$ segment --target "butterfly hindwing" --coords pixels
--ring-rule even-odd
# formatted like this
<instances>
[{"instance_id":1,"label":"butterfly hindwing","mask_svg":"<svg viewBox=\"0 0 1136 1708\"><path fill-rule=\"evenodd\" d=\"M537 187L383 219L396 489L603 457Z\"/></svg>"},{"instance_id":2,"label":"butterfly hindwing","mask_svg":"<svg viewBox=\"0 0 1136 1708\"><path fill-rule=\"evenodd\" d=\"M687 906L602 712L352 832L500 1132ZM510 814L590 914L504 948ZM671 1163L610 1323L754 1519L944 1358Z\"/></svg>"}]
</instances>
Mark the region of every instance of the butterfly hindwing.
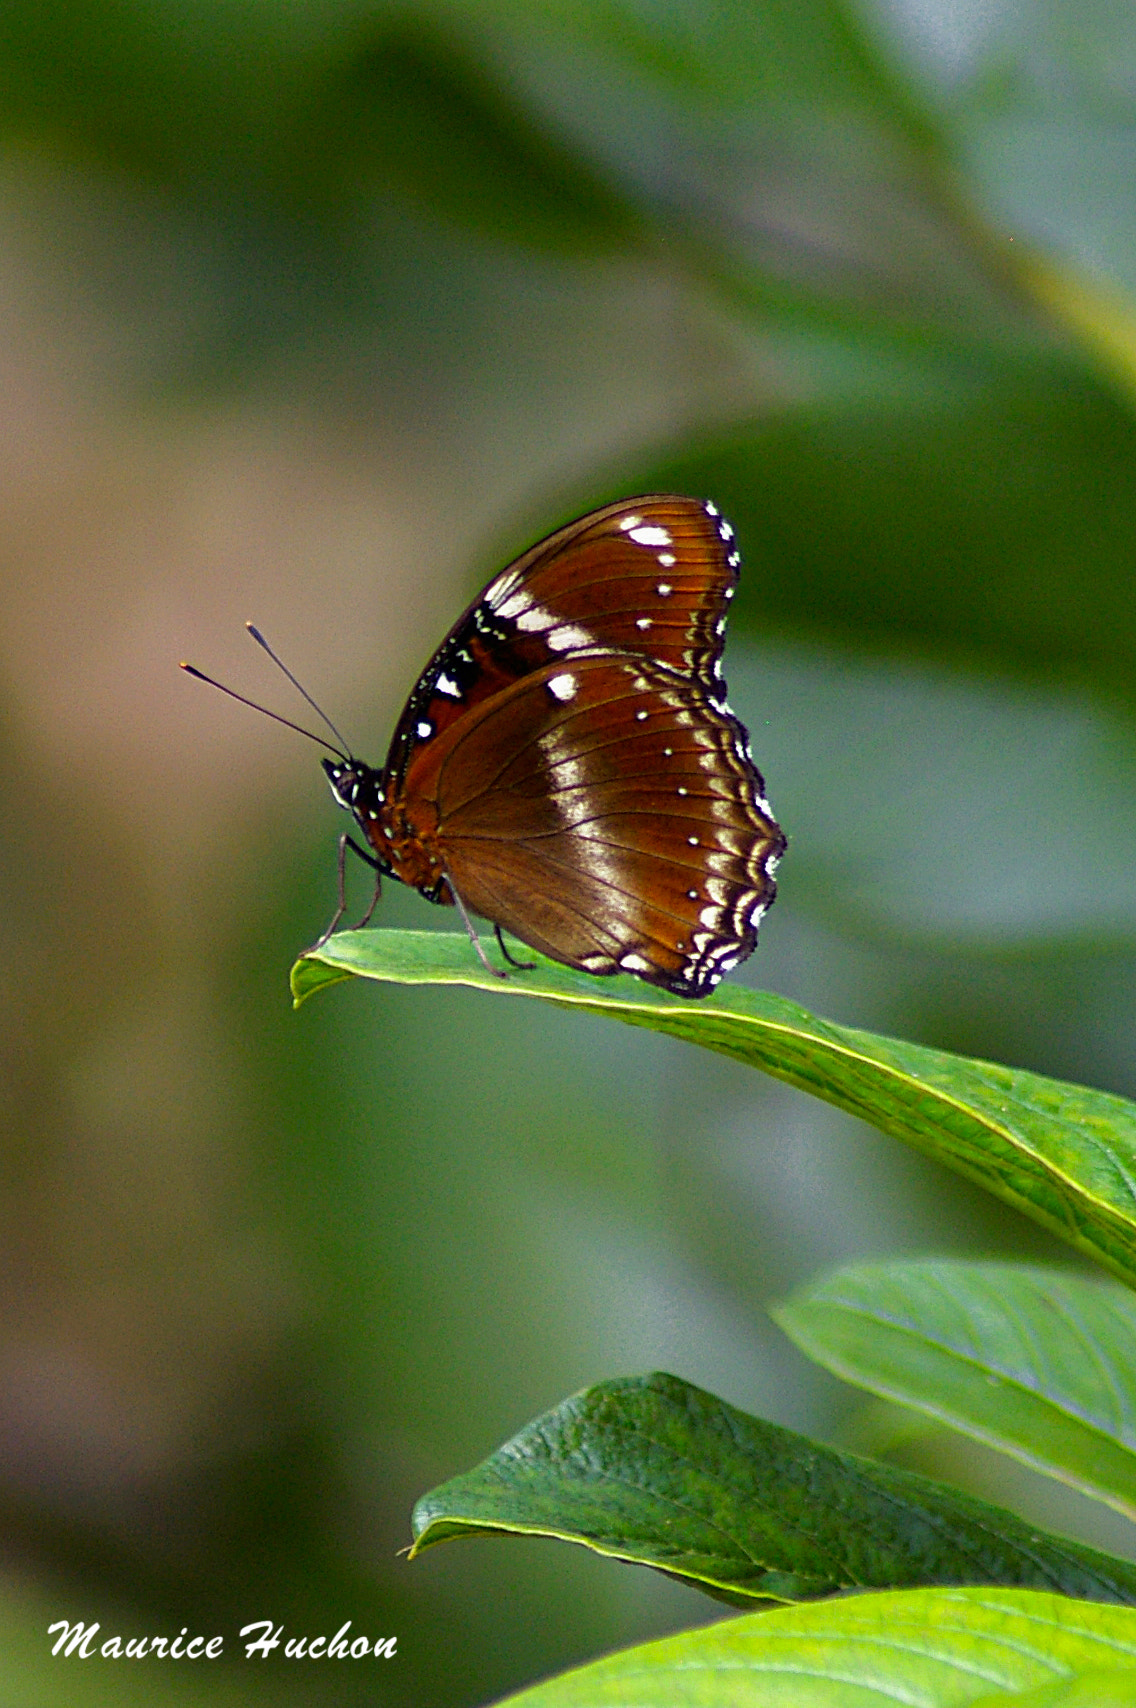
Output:
<instances>
[{"instance_id":1,"label":"butterfly hindwing","mask_svg":"<svg viewBox=\"0 0 1136 1708\"><path fill-rule=\"evenodd\" d=\"M711 703L698 685L643 658L611 653L586 655L533 673L489 700L441 738L421 773L422 809L437 819L437 844L456 888L467 905L552 957L594 974L631 971L686 996L704 995L754 946L757 924L775 892L773 874L784 842L770 814L739 723L729 712Z\"/></svg>"}]
</instances>

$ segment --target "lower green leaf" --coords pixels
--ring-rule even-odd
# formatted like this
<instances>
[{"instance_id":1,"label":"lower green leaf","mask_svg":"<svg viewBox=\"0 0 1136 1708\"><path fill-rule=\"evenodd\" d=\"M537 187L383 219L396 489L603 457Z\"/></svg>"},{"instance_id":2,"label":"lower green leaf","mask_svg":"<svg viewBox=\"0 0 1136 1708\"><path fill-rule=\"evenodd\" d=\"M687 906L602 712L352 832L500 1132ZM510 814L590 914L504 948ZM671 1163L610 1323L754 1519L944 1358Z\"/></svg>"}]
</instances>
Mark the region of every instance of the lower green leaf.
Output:
<instances>
[{"instance_id":1,"label":"lower green leaf","mask_svg":"<svg viewBox=\"0 0 1136 1708\"><path fill-rule=\"evenodd\" d=\"M1104 1281L1019 1265L944 1259L853 1265L811 1283L773 1311L774 1318L805 1354L843 1378L958 1429L1136 1518L1136 1298L1130 1290Z\"/></svg>"},{"instance_id":2,"label":"lower green leaf","mask_svg":"<svg viewBox=\"0 0 1136 1708\"><path fill-rule=\"evenodd\" d=\"M1136 1703L1136 1612L1027 1591L960 1589L870 1594L738 1618L624 1651L508 1697L507 1708L706 1708L960 1708L1012 1708L1023 1691L1071 1689L1105 1670L1112 1696L1068 1698L1080 1708L1112 1708L1112 1703ZM1127 1680L1128 1697L1116 1694Z\"/></svg>"},{"instance_id":3,"label":"lower green leaf","mask_svg":"<svg viewBox=\"0 0 1136 1708\"><path fill-rule=\"evenodd\" d=\"M482 1464L424 1496L413 1513L414 1552L454 1536L491 1532L549 1536L581 1543L600 1553L658 1569L720 1598L743 1604L757 1599L804 1600L844 1590L937 1584L993 1584L1050 1589L1088 1599L1136 1604L1136 1565L1030 1527L1013 1514L908 1471L821 1446L795 1433L748 1415L672 1376L657 1374L604 1382L564 1402L527 1426Z\"/></svg>"}]
</instances>

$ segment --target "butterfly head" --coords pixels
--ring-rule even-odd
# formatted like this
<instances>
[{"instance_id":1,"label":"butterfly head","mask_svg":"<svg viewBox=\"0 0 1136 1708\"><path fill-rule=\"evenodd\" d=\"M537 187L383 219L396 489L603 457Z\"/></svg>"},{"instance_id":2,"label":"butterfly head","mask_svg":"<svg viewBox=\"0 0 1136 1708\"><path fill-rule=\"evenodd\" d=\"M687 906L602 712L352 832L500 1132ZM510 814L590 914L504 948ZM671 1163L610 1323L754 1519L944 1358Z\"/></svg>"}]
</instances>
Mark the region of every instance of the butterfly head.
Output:
<instances>
[{"instance_id":1,"label":"butterfly head","mask_svg":"<svg viewBox=\"0 0 1136 1708\"><path fill-rule=\"evenodd\" d=\"M345 760L324 758L321 762L337 803L352 814L364 827L378 818L385 796L379 773L362 762L352 759Z\"/></svg>"}]
</instances>

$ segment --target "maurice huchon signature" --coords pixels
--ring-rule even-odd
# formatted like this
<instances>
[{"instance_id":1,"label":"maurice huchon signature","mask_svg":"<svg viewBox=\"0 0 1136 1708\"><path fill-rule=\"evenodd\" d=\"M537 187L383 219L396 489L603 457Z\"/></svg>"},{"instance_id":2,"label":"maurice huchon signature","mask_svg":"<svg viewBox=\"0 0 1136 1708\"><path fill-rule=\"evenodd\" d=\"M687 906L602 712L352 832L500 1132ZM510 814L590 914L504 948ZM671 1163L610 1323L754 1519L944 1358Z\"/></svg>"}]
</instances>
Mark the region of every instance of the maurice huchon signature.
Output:
<instances>
[{"instance_id":1,"label":"maurice huchon signature","mask_svg":"<svg viewBox=\"0 0 1136 1708\"><path fill-rule=\"evenodd\" d=\"M224 1636L188 1635L188 1626L173 1638L161 1636L126 1637L115 1633L100 1639L101 1623L60 1620L48 1626L48 1637L55 1637L52 1656L86 1659L152 1658L180 1660L218 1659L224 1652ZM282 1659L393 1659L397 1651L397 1637L352 1636L350 1619L330 1638L325 1635L284 1637L284 1627L264 1618L241 1627L239 1634L247 1658L266 1658L278 1651Z\"/></svg>"}]
</instances>

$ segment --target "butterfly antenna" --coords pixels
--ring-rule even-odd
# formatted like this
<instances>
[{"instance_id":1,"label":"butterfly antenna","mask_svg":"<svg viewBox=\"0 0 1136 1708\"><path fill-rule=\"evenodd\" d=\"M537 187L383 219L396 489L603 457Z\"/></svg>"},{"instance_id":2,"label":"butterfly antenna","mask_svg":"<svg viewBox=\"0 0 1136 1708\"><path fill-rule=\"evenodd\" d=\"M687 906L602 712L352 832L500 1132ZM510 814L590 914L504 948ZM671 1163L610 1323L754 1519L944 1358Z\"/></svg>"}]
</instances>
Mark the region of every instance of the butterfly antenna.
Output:
<instances>
[{"instance_id":1,"label":"butterfly antenna","mask_svg":"<svg viewBox=\"0 0 1136 1708\"><path fill-rule=\"evenodd\" d=\"M349 755L326 740L289 719L253 701L214 679L188 663L181 661L180 668L193 677L219 690L230 697L301 734L346 761Z\"/></svg>"},{"instance_id":2,"label":"butterfly antenna","mask_svg":"<svg viewBox=\"0 0 1136 1708\"><path fill-rule=\"evenodd\" d=\"M341 746L345 751L344 757L350 756L350 746L328 716L279 657L259 630L250 621L246 627L251 636L262 648L336 737Z\"/></svg>"}]
</instances>

